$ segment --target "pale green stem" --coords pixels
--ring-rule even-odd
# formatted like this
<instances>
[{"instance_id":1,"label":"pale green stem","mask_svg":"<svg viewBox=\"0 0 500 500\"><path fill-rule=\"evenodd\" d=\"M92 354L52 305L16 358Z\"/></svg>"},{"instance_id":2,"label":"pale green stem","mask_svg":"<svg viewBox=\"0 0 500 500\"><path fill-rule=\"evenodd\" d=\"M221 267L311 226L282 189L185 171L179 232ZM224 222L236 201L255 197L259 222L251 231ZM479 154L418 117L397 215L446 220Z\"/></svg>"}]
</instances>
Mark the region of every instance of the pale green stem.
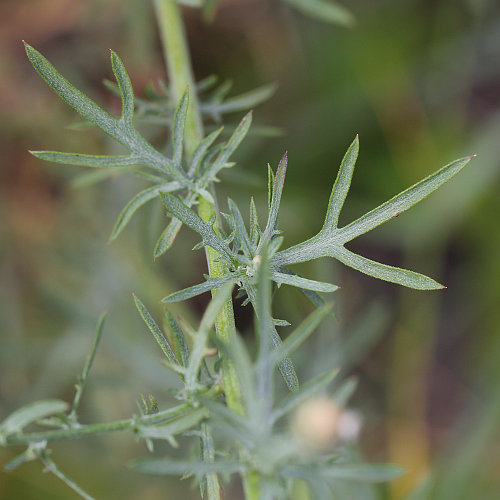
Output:
<instances>
[{"instance_id":1,"label":"pale green stem","mask_svg":"<svg viewBox=\"0 0 500 500\"><path fill-rule=\"evenodd\" d=\"M195 88L195 84L187 41L179 6L175 0L155 0L155 6L173 97L178 103L188 85L190 89L190 98L186 121L185 134L185 149L188 157L192 155L196 147L204 137L201 113ZM235 369L230 360L226 358L223 364L222 381L228 407L240 414L244 413L240 389ZM228 341L235 335L234 310L230 297L216 319L216 331L219 338ZM207 246L206 254L210 277L215 278L224 277L227 273L226 265L219 257L219 253ZM259 500L258 476L250 475L244 478L245 493L247 500ZM215 205L200 197L198 205L199 214L202 219L208 221L214 215L218 216ZM217 294L216 289L211 295Z\"/></svg>"}]
</instances>

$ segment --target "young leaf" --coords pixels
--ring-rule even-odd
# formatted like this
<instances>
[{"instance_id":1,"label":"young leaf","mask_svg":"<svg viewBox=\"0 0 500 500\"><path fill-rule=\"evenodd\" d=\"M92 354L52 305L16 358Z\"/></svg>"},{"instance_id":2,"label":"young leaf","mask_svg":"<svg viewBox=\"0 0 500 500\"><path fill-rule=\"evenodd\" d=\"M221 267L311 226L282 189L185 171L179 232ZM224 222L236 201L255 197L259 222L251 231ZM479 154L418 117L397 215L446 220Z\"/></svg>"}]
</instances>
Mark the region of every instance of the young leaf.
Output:
<instances>
[{"instance_id":1,"label":"young leaf","mask_svg":"<svg viewBox=\"0 0 500 500\"><path fill-rule=\"evenodd\" d=\"M92 123L100 128L110 135L119 142L123 143L121 127L118 120L105 111L93 101L86 96L72 85L61 75L57 71L47 59L39 52L25 42L25 49L29 59L35 69L45 81L58 95L81 115Z\"/></svg>"},{"instance_id":2,"label":"young leaf","mask_svg":"<svg viewBox=\"0 0 500 500\"><path fill-rule=\"evenodd\" d=\"M135 304L143 320L154 337L160 347L169 361L178 365L178 361L171 347L153 318L144 305L134 294L133 296Z\"/></svg>"},{"instance_id":3,"label":"young leaf","mask_svg":"<svg viewBox=\"0 0 500 500\"><path fill-rule=\"evenodd\" d=\"M211 225L205 222L191 209L173 195L161 193L162 202L170 213L196 232L201 235L206 244L210 246L216 250L232 264L233 259L241 260L237 255L233 255L229 248L215 233Z\"/></svg>"},{"instance_id":4,"label":"young leaf","mask_svg":"<svg viewBox=\"0 0 500 500\"><path fill-rule=\"evenodd\" d=\"M453 177L468 164L473 157L467 157L455 161L443 167L439 170L407 189L373 210L346 226L340 229L338 236L343 243L347 242L363 234L397 216L425 198Z\"/></svg>"},{"instance_id":5,"label":"young leaf","mask_svg":"<svg viewBox=\"0 0 500 500\"><path fill-rule=\"evenodd\" d=\"M173 160L175 166L180 167L181 165L183 148L184 132L185 125L189 101L189 90L187 87L176 109L174 116L174 120L172 130Z\"/></svg>"},{"instance_id":6,"label":"young leaf","mask_svg":"<svg viewBox=\"0 0 500 500\"><path fill-rule=\"evenodd\" d=\"M228 199L229 206L234 223L234 228L241 244L242 249L246 257L252 260L253 254L253 249L241 214L237 206L232 199Z\"/></svg>"},{"instance_id":7,"label":"young leaf","mask_svg":"<svg viewBox=\"0 0 500 500\"><path fill-rule=\"evenodd\" d=\"M349 190L353 173L358 155L359 151L359 137L357 136L346 153L343 159L330 196L327 212L322 231L332 232L337 228L339 216Z\"/></svg>"},{"instance_id":8,"label":"young leaf","mask_svg":"<svg viewBox=\"0 0 500 500\"><path fill-rule=\"evenodd\" d=\"M223 130L223 127L216 130L203 139L197 147L194 152L191 161L189 172L191 174L195 174L199 175L201 163L207 151L219 136Z\"/></svg>"},{"instance_id":9,"label":"young leaf","mask_svg":"<svg viewBox=\"0 0 500 500\"><path fill-rule=\"evenodd\" d=\"M225 165L228 160L243 140L248 132L252 121L252 112L248 112L242 120L228 141L224 146L213 164L209 168L204 177L210 181L215 179L218 173Z\"/></svg>"},{"instance_id":10,"label":"young leaf","mask_svg":"<svg viewBox=\"0 0 500 500\"><path fill-rule=\"evenodd\" d=\"M272 274L272 278L276 283L281 284L286 284L297 287L303 289L312 290L318 292L323 292L327 293L336 291L339 287L336 285L331 284L308 279L295 275L275 271Z\"/></svg>"},{"instance_id":11,"label":"young leaf","mask_svg":"<svg viewBox=\"0 0 500 500\"><path fill-rule=\"evenodd\" d=\"M37 158L47 161L61 164L83 166L87 167L104 168L114 167L135 166L143 164L143 161L135 155L118 155L114 156L102 155L90 155L75 153L68 153L52 151L30 151L31 154Z\"/></svg>"},{"instance_id":12,"label":"young leaf","mask_svg":"<svg viewBox=\"0 0 500 500\"><path fill-rule=\"evenodd\" d=\"M287 154L286 152L280 161L272 187L272 193L268 220L261 241L265 241L270 240L277 232L277 223L278 215L285 178L288 161Z\"/></svg>"},{"instance_id":13,"label":"young leaf","mask_svg":"<svg viewBox=\"0 0 500 500\"><path fill-rule=\"evenodd\" d=\"M169 295L162 299L162 303L171 303L183 301L201 294L214 289L220 288L221 286L229 281L234 281L236 277L229 275L222 278L209 278L203 283L189 287L180 291L175 292Z\"/></svg>"},{"instance_id":14,"label":"young leaf","mask_svg":"<svg viewBox=\"0 0 500 500\"><path fill-rule=\"evenodd\" d=\"M363 273L376 278L405 286L411 288L423 290L428 290L443 289L445 287L434 280L424 275L407 270L383 264L366 258L356 254L342 247L335 247L330 250L330 255L346 265Z\"/></svg>"},{"instance_id":15,"label":"young leaf","mask_svg":"<svg viewBox=\"0 0 500 500\"><path fill-rule=\"evenodd\" d=\"M60 400L42 400L28 404L18 409L8 416L0 425L0 443L5 437L19 432L23 430L24 427L42 418L65 412L68 408L69 405L65 402Z\"/></svg>"},{"instance_id":16,"label":"young leaf","mask_svg":"<svg viewBox=\"0 0 500 500\"><path fill-rule=\"evenodd\" d=\"M121 60L115 52L111 50L111 60L113 72L117 81L122 101L122 110L121 119L127 126L131 128L133 127L134 113L134 94L131 82L128 74Z\"/></svg>"},{"instance_id":17,"label":"young leaf","mask_svg":"<svg viewBox=\"0 0 500 500\"><path fill-rule=\"evenodd\" d=\"M154 186L146 189L140 192L129 201L120 214L114 227L110 237L110 241L115 240L129 222L136 211L149 201L157 197L160 192L168 192L175 191L181 187L177 181Z\"/></svg>"},{"instance_id":18,"label":"young leaf","mask_svg":"<svg viewBox=\"0 0 500 500\"><path fill-rule=\"evenodd\" d=\"M259 227L257 210L255 204L254 199L252 195L250 203L250 238L252 246L256 247L258 242L261 235L260 227Z\"/></svg>"},{"instance_id":19,"label":"young leaf","mask_svg":"<svg viewBox=\"0 0 500 500\"><path fill-rule=\"evenodd\" d=\"M187 364L189 356L189 351L183 331L175 320L173 316L167 308L165 311L166 322L170 336L173 345L173 349L182 366L185 367Z\"/></svg>"}]
</instances>

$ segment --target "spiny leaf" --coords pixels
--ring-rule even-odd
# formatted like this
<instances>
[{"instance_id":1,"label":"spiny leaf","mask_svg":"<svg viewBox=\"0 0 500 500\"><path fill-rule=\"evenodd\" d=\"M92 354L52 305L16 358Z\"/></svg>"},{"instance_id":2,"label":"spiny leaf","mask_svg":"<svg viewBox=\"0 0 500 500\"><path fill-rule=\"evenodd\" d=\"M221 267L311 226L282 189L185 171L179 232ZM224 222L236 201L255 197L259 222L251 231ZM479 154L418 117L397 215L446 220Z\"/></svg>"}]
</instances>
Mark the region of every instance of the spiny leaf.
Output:
<instances>
[{"instance_id":1,"label":"spiny leaf","mask_svg":"<svg viewBox=\"0 0 500 500\"><path fill-rule=\"evenodd\" d=\"M349 190L353 173L358 155L359 151L359 138L357 135L343 158L341 165L330 196L327 212L322 231L332 231L337 228L339 216Z\"/></svg>"},{"instance_id":2,"label":"spiny leaf","mask_svg":"<svg viewBox=\"0 0 500 500\"><path fill-rule=\"evenodd\" d=\"M214 289L220 288L221 286L229 281L234 281L235 279L233 275L228 275L221 278L209 278L203 283L189 287L171 294L162 299L162 303L171 303L183 301L201 294Z\"/></svg>"},{"instance_id":3,"label":"spiny leaf","mask_svg":"<svg viewBox=\"0 0 500 500\"><path fill-rule=\"evenodd\" d=\"M135 304L143 320L154 337L160 347L169 361L178 365L178 361L171 347L157 324L149 312L141 301L134 294L133 296Z\"/></svg>"},{"instance_id":4,"label":"spiny leaf","mask_svg":"<svg viewBox=\"0 0 500 500\"><path fill-rule=\"evenodd\" d=\"M65 401L55 400L42 400L22 406L7 417L0 425L0 442L4 438L8 436L22 431L24 427L45 417L56 414L65 412L69 406Z\"/></svg>"},{"instance_id":5,"label":"spiny leaf","mask_svg":"<svg viewBox=\"0 0 500 500\"><path fill-rule=\"evenodd\" d=\"M405 286L409 288L424 290L444 289L445 287L434 280L422 274L376 262L356 254L342 247L335 247L330 250L330 255L346 265L366 274L373 277Z\"/></svg>"},{"instance_id":6,"label":"spiny leaf","mask_svg":"<svg viewBox=\"0 0 500 500\"><path fill-rule=\"evenodd\" d=\"M52 151L30 151L31 154L37 158L47 161L62 164L99 168L120 167L140 165L144 162L141 159L135 155L118 155L114 156L104 155L91 155L75 153L68 153Z\"/></svg>"},{"instance_id":7,"label":"spiny leaf","mask_svg":"<svg viewBox=\"0 0 500 500\"><path fill-rule=\"evenodd\" d=\"M453 177L468 164L473 156L457 160L443 167L439 170L397 195L378 207L346 226L340 229L339 234L339 239L345 243L397 216L425 198Z\"/></svg>"},{"instance_id":8,"label":"spiny leaf","mask_svg":"<svg viewBox=\"0 0 500 500\"><path fill-rule=\"evenodd\" d=\"M323 319L327 316L331 309L329 304L315 310L284 340L282 346L273 352L273 360L276 362L289 355L295 350L312 334Z\"/></svg>"},{"instance_id":9,"label":"spiny leaf","mask_svg":"<svg viewBox=\"0 0 500 500\"><path fill-rule=\"evenodd\" d=\"M29 59L35 69L46 82L56 93L82 116L106 132L119 142L123 143L122 138L122 133L119 121L104 110L72 85L61 75L57 71L47 59L39 52L28 44L25 43L25 49Z\"/></svg>"},{"instance_id":10,"label":"spiny leaf","mask_svg":"<svg viewBox=\"0 0 500 500\"><path fill-rule=\"evenodd\" d=\"M176 109L174 116L172 131L173 159L174 165L180 167L182 158L184 135L184 131L189 101L189 90L187 87Z\"/></svg>"},{"instance_id":11,"label":"spiny leaf","mask_svg":"<svg viewBox=\"0 0 500 500\"><path fill-rule=\"evenodd\" d=\"M335 2L332 2L328 0L284 0L288 3L303 13L313 18L333 24L347 27L351 27L355 21L353 15L344 7Z\"/></svg>"},{"instance_id":12,"label":"spiny leaf","mask_svg":"<svg viewBox=\"0 0 500 500\"><path fill-rule=\"evenodd\" d=\"M126 226L136 211L149 201L157 197L160 192L168 192L175 191L181 187L177 181L172 182L154 186L146 189L140 192L131 199L121 212L114 227L110 237L110 241L116 239L117 237Z\"/></svg>"},{"instance_id":13,"label":"spiny leaf","mask_svg":"<svg viewBox=\"0 0 500 500\"><path fill-rule=\"evenodd\" d=\"M134 117L134 94L131 82L128 74L120 58L115 52L111 50L111 60L113 72L117 81L122 101L122 110L121 119L128 127L132 128Z\"/></svg>"},{"instance_id":14,"label":"spiny leaf","mask_svg":"<svg viewBox=\"0 0 500 500\"><path fill-rule=\"evenodd\" d=\"M331 284L308 279L295 275L287 274L276 271L272 273L272 278L276 283L281 284L286 284L297 287L302 289L306 289L311 290L318 292L323 292L327 293L336 291L339 287L336 285Z\"/></svg>"}]
</instances>

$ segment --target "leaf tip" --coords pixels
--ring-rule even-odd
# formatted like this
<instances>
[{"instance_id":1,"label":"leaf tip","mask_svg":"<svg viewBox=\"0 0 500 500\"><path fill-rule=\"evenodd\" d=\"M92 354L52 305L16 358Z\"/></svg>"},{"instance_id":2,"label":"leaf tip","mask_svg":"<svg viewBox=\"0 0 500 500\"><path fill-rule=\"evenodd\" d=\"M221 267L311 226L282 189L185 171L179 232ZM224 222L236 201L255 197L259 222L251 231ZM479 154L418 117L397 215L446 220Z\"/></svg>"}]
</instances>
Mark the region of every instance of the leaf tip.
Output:
<instances>
[{"instance_id":1,"label":"leaf tip","mask_svg":"<svg viewBox=\"0 0 500 500\"><path fill-rule=\"evenodd\" d=\"M471 160L477 157L478 155L476 154L472 154L474 155L471 155L465 158L469 158L467 159Z\"/></svg>"}]
</instances>

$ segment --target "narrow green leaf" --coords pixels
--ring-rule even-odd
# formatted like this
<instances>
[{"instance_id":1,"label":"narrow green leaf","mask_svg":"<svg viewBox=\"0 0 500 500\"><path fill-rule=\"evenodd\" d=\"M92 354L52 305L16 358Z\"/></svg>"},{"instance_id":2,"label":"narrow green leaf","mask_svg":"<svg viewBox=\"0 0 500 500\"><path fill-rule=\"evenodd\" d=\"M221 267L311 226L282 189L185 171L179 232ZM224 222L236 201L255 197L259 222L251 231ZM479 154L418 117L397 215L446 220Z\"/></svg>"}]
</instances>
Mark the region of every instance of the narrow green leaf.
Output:
<instances>
[{"instance_id":1,"label":"narrow green leaf","mask_svg":"<svg viewBox=\"0 0 500 500\"><path fill-rule=\"evenodd\" d=\"M119 142L123 144L121 127L118 120L105 111L90 99L72 85L61 75L57 71L47 59L39 52L28 44L25 44L25 49L29 59L35 69L45 81L58 95L81 115L86 119L106 132Z\"/></svg>"},{"instance_id":2,"label":"narrow green leaf","mask_svg":"<svg viewBox=\"0 0 500 500\"><path fill-rule=\"evenodd\" d=\"M250 203L250 239L253 246L256 247L258 243L261 233L258 220L258 215L255 203L253 196L252 195Z\"/></svg>"},{"instance_id":3,"label":"narrow green leaf","mask_svg":"<svg viewBox=\"0 0 500 500\"><path fill-rule=\"evenodd\" d=\"M219 288L224 284L230 281L234 281L234 276L230 275L221 278L209 278L203 283L189 287L171 294L162 299L162 303L173 303L183 301L199 295L208 291Z\"/></svg>"},{"instance_id":4,"label":"narrow green leaf","mask_svg":"<svg viewBox=\"0 0 500 500\"><path fill-rule=\"evenodd\" d=\"M390 464L333 464L328 468L321 468L321 475L333 479L340 479L364 482L384 482L393 480L399 477L405 473L405 470L400 467Z\"/></svg>"},{"instance_id":5,"label":"narrow green leaf","mask_svg":"<svg viewBox=\"0 0 500 500\"><path fill-rule=\"evenodd\" d=\"M182 226L182 222L176 218L172 218L172 219L167 226L158 239L155 246L154 251L154 259L158 258L171 248Z\"/></svg>"},{"instance_id":6,"label":"narrow green leaf","mask_svg":"<svg viewBox=\"0 0 500 500\"><path fill-rule=\"evenodd\" d=\"M173 195L161 193L162 202L170 213L196 232L201 235L206 244L216 250L232 264L233 258L238 258L238 256L233 255L229 248L215 233L211 225L203 221L194 211Z\"/></svg>"},{"instance_id":7,"label":"narrow green leaf","mask_svg":"<svg viewBox=\"0 0 500 500\"><path fill-rule=\"evenodd\" d=\"M270 241L273 236L277 233L277 223L278 215L285 178L288 161L287 153L285 153L280 162L273 182L271 199L268 220L261 241Z\"/></svg>"},{"instance_id":8,"label":"narrow green leaf","mask_svg":"<svg viewBox=\"0 0 500 500\"><path fill-rule=\"evenodd\" d=\"M133 294L134 301L137 308L143 320L152 334L168 360L173 363L178 364L178 361L171 347L157 324L142 302Z\"/></svg>"},{"instance_id":9,"label":"narrow green leaf","mask_svg":"<svg viewBox=\"0 0 500 500\"><path fill-rule=\"evenodd\" d=\"M306 401L313 396L318 394L332 382L339 372L339 369L335 369L326 372L306 383L302 385L299 390L285 397L277 406L273 412L272 417L273 422L275 422L293 410L302 403Z\"/></svg>"},{"instance_id":10,"label":"narrow green leaf","mask_svg":"<svg viewBox=\"0 0 500 500\"><path fill-rule=\"evenodd\" d=\"M151 426L147 425L139 425L136 427L136 431L140 437L150 439L165 439L170 440L171 438L197 427L201 421L208 417L209 413L206 408L199 408L187 412L183 415L173 420L167 422L163 424Z\"/></svg>"},{"instance_id":11,"label":"narrow green leaf","mask_svg":"<svg viewBox=\"0 0 500 500\"><path fill-rule=\"evenodd\" d=\"M350 187L352 177L359 151L359 137L357 136L350 146L343 159L340 166L339 171L332 189L329 201L327 212L323 226L322 231L332 232L337 228L339 216Z\"/></svg>"},{"instance_id":12,"label":"narrow green leaf","mask_svg":"<svg viewBox=\"0 0 500 500\"><path fill-rule=\"evenodd\" d=\"M288 356L300 346L315 330L321 322L328 314L332 308L329 304L315 310L284 340L282 346L273 352L273 360L276 362Z\"/></svg>"},{"instance_id":13,"label":"narrow green leaf","mask_svg":"<svg viewBox=\"0 0 500 500\"><path fill-rule=\"evenodd\" d=\"M454 176L468 164L473 157L467 157L455 161L443 167L439 170L407 189L373 210L346 226L340 229L338 235L339 240L345 243L397 216L422 200Z\"/></svg>"},{"instance_id":14,"label":"narrow green leaf","mask_svg":"<svg viewBox=\"0 0 500 500\"><path fill-rule=\"evenodd\" d=\"M218 103L205 103L201 105L201 109L203 112L220 114L244 111L254 107L268 100L275 93L277 86L274 84L267 84L234 97L229 98L222 102Z\"/></svg>"},{"instance_id":15,"label":"narrow green leaf","mask_svg":"<svg viewBox=\"0 0 500 500\"><path fill-rule=\"evenodd\" d=\"M224 128L225 127L220 127L202 140L195 150L192 157L189 172L193 174L199 175L202 161L207 151L220 135Z\"/></svg>"},{"instance_id":16,"label":"narrow green leaf","mask_svg":"<svg viewBox=\"0 0 500 500\"><path fill-rule=\"evenodd\" d=\"M247 113L222 149L215 161L209 168L205 176L208 181L213 180L224 166L234 152L243 140L248 132L252 121L252 112Z\"/></svg>"},{"instance_id":17,"label":"narrow green leaf","mask_svg":"<svg viewBox=\"0 0 500 500\"><path fill-rule=\"evenodd\" d=\"M32 461L38 458L37 454L30 448L26 449L26 450L4 465L4 470L9 471L14 470L21 465L27 462Z\"/></svg>"},{"instance_id":18,"label":"narrow green leaf","mask_svg":"<svg viewBox=\"0 0 500 500\"><path fill-rule=\"evenodd\" d=\"M107 313L103 312L98 321L94 338L92 345L81 375L76 386L76 391L73 402L71 412L69 416L71 418L75 416L78 408L81 397L88 375L93 363L95 356L102 334Z\"/></svg>"},{"instance_id":19,"label":"narrow green leaf","mask_svg":"<svg viewBox=\"0 0 500 500\"><path fill-rule=\"evenodd\" d=\"M302 289L306 289L311 290L318 292L323 292L327 293L336 291L339 287L336 285L331 284L308 279L295 275L288 274L274 271L272 274L272 280L279 284L285 284L297 287Z\"/></svg>"},{"instance_id":20,"label":"narrow green leaf","mask_svg":"<svg viewBox=\"0 0 500 500\"><path fill-rule=\"evenodd\" d=\"M347 27L351 27L355 22L354 18L349 10L335 2L327 0L284 0L289 4L304 14L316 19L333 24Z\"/></svg>"},{"instance_id":21,"label":"narrow green leaf","mask_svg":"<svg viewBox=\"0 0 500 500\"><path fill-rule=\"evenodd\" d=\"M330 250L330 255L346 265L363 273L379 279L398 284L411 288L423 290L428 290L443 289L445 287L427 276L407 270L386 265L366 258L356 254L342 247L332 247Z\"/></svg>"},{"instance_id":22,"label":"narrow green leaf","mask_svg":"<svg viewBox=\"0 0 500 500\"><path fill-rule=\"evenodd\" d=\"M289 390L293 392L299 390L299 382L293 364L289 358L284 358L278 362L278 367L283 378ZM271 331L271 338L273 345L275 349L279 349L282 343L281 339L276 329L273 324L273 328Z\"/></svg>"},{"instance_id":23,"label":"narrow green leaf","mask_svg":"<svg viewBox=\"0 0 500 500\"><path fill-rule=\"evenodd\" d=\"M172 130L173 160L174 164L180 168L182 159L184 135L184 131L185 125L189 102L189 87L184 92L174 114L174 120Z\"/></svg>"},{"instance_id":24,"label":"narrow green leaf","mask_svg":"<svg viewBox=\"0 0 500 500\"><path fill-rule=\"evenodd\" d=\"M110 241L116 239L131 219L138 209L144 205L149 201L159 196L159 192L169 192L177 190L180 188L179 182L172 182L154 186L146 189L140 192L129 201L120 214L113 229L110 237Z\"/></svg>"},{"instance_id":25,"label":"narrow green leaf","mask_svg":"<svg viewBox=\"0 0 500 500\"><path fill-rule=\"evenodd\" d=\"M228 475L244 471L244 466L233 461L200 462L192 461L183 462L183 461L167 459L139 459L132 462L131 466L136 471L142 473L156 475L178 475L182 476L188 473L192 473L198 475L204 475L212 473L220 473Z\"/></svg>"},{"instance_id":26,"label":"narrow green leaf","mask_svg":"<svg viewBox=\"0 0 500 500\"><path fill-rule=\"evenodd\" d=\"M242 249L244 253L249 259L253 259L253 248L248 235L240 210L232 199L228 199L228 202L232 217L233 217L235 227L234 228L241 244Z\"/></svg>"},{"instance_id":27,"label":"narrow green leaf","mask_svg":"<svg viewBox=\"0 0 500 500\"><path fill-rule=\"evenodd\" d=\"M335 402L341 408L345 407L355 391L358 383L356 378L351 377L341 383L334 391L331 396L331 397Z\"/></svg>"},{"instance_id":28,"label":"narrow green leaf","mask_svg":"<svg viewBox=\"0 0 500 500\"><path fill-rule=\"evenodd\" d=\"M171 313L167 308L165 311L166 322L172 343L174 351L182 366L186 367L189 357L189 351L185 337L183 332Z\"/></svg>"},{"instance_id":29,"label":"narrow green leaf","mask_svg":"<svg viewBox=\"0 0 500 500\"><path fill-rule=\"evenodd\" d=\"M52 151L30 151L31 154L37 158L47 161L61 164L83 166L88 167L103 168L116 167L135 166L143 164L143 161L138 157L134 155L118 155L114 156L102 155L90 155L75 153L68 153Z\"/></svg>"},{"instance_id":30,"label":"narrow green leaf","mask_svg":"<svg viewBox=\"0 0 500 500\"><path fill-rule=\"evenodd\" d=\"M8 436L22 431L24 427L45 417L65 412L68 408L69 404L63 401L53 399L55 400L42 400L28 404L16 410L5 419L0 425L0 442L4 438Z\"/></svg>"},{"instance_id":31,"label":"narrow green leaf","mask_svg":"<svg viewBox=\"0 0 500 500\"><path fill-rule=\"evenodd\" d=\"M113 72L117 81L122 101L122 110L121 119L127 126L132 127L134 118L134 94L131 82L128 74L124 66L122 61L114 51L111 51L111 60Z\"/></svg>"}]
</instances>

